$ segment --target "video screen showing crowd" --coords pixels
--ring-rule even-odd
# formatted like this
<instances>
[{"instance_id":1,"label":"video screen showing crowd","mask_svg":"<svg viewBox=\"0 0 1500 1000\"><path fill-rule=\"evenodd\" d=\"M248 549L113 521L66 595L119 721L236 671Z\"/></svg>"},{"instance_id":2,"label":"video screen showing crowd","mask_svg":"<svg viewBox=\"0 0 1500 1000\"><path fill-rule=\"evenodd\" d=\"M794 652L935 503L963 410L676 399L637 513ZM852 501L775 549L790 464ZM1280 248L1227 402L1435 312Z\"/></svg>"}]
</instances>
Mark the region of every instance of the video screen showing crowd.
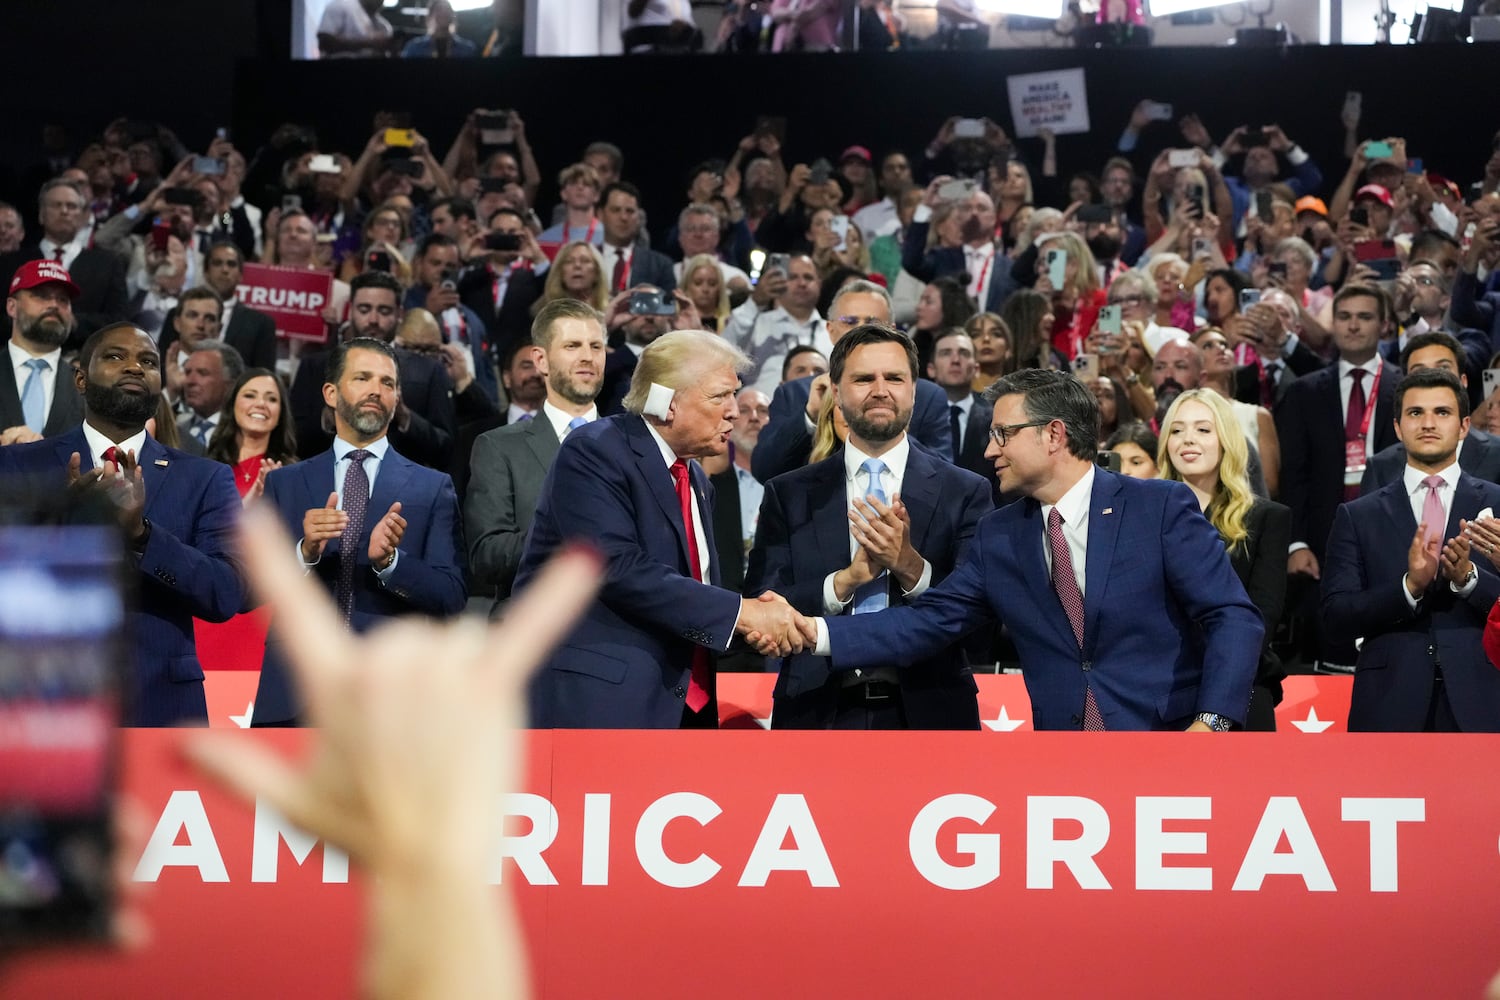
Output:
<instances>
[{"instance_id":1,"label":"video screen showing crowd","mask_svg":"<svg viewBox=\"0 0 1500 1000\"><path fill-rule=\"evenodd\" d=\"M163 125L124 118L34 172L36 213L0 204L0 279L6 283L11 377L0 377L0 474L13 497L74 491L114 505L140 595L129 619L135 653L129 724L205 723L204 667L225 649L261 674L253 725L299 725L306 717L269 620L245 584L234 534L246 506L270 509L297 543L285 555L331 594L346 628L363 633L399 616L503 615L554 554L582 541L607 565L599 595L529 689L535 727L716 728L718 671L776 672L772 728L979 729L975 672L1020 669L1038 730L1272 730L1287 670L1353 673L1350 730L1500 731L1500 649L1497 407L1500 277L1500 135L1450 179L1425 168L1400 137L1362 138L1358 101L1344 106L1348 166L1334 178L1277 125L1233 124L1217 143L1196 113L1168 121L1143 100L1100 169L1058 163L1054 135L1022 145L991 119L949 118L909 150L850 147L808 163L783 161L786 120L761 118L725 158L638 166L686 178L678 204L646 206L619 149L603 139L574 150L534 150L518 110L474 108L442 157L413 122L382 112L352 158L294 124L243 148L224 131L190 147ZM311 279L323 290L312 313L244 290Z\"/></svg>"}]
</instances>

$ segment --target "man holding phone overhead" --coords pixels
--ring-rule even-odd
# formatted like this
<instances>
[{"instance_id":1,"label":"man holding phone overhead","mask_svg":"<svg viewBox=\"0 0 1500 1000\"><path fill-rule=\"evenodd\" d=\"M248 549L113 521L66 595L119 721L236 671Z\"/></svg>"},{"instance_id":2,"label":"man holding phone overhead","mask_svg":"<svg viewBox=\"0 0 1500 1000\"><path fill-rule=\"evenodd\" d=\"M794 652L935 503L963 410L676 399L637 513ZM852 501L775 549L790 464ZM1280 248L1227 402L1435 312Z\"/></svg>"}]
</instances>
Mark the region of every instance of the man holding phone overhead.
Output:
<instances>
[{"instance_id":1,"label":"man holding phone overhead","mask_svg":"<svg viewBox=\"0 0 1500 1000\"><path fill-rule=\"evenodd\" d=\"M1240 173L1236 177L1224 171L1224 180L1229 190L1234 211L1234 230L1237 236L1243 234L1245 218L1252 211L1254 194L1278 182L1287 185L1297 197L1317 193L1323 183L1323 174L1314 160L1275 123L1261 126L1242 125L1234 129L1219 147L1214 147L1207 130L1194 114L1182 120L1182 135L1193 145L1208 152L1216 167L1222 171L1232 156L1244 155ZM1282 158L1289 169L1289 176L1282 177Z\"/></svg>"}]
</instances>

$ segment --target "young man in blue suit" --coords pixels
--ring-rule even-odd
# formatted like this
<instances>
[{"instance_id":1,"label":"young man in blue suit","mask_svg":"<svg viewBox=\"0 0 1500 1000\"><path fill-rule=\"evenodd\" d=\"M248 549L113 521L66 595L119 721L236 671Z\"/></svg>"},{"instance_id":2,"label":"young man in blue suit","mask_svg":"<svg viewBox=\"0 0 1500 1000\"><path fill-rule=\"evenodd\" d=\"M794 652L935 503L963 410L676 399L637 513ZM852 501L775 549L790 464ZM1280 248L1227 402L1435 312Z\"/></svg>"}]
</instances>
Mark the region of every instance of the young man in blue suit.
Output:
<instances>
[{"instance_id":1,"label":"young man in blue suit","mask_svg":"<svg viewBox=\"0 0 1500 1000\"><path fill-rule=\"evenodd\" d=\"M333 592L345 623L358 633L370 630L388 618L413 613L445 618L463 610L466 596L462 565L461 521L451 477L408 460L396 452L386 436L401 396L396 353L385 341L358 337L336 348L329 357L323 400L334 412L336 438L330 451L276 471L266 479L264 500L278 511L291 536L299 539L295 557ZM290 726L301 722L301 705L274 634L267 644L253 716L255 726Z\"/></svg>"},{"instance_id":2,"label":"young man in blue suit","mask_svg":"<svg viewBox=\"0 0 1500 1000\"><path fill-rule=\"evenodd\" d=\"M982 515L993 508L988 481L912 446L906 432L914 401L918 358L913 342L903 333L873 323L852 330L836 344L830 364L838 402L850 430L843 449L824 460L767 482L744 592L778 591L803 614L856 615L911 602L951 573ZM892 665L831 675L826 658L803 653L782 662L774 693L773 728L891 729L979 729L976 683L961 646L955 641L913 669L901 670Z\"/></svg>"},{"instance_id":3,"label":"young man in blue suit","mask_svg":"<svg viewBox=\"0 0 1500 1000\"><path fill-rule=\"evenodd\" d=\"M701 331L674 331L655 340L640 354L622 412L579 427L565 437L544 481L513 589L519 596L557 549L577 539L598 547L607 566L605 583L579 626L534 679L530 689L531 725L538 728L717 728L713 659L738 635L754 632L771 636L766 646L778 655L801 651L810 640L798 615L774 593L750 600L720 585L719 561L712 556L712 485L695 459L725 454L737 409L738 374L750 365L746 356L717 335Z\"/></svg>"},{"instance_id":4,"label":"young man in blue suit","mask_svg":"<svg viewBox=\"0 0 1500 1000\"><path fill-rule=\"evenodd\" d=\"M84 424L53 439L0 448L0 471L30 478L23 488L54 489L67 483L75 490L102 490L116 506L137 576L136 606L130 620L134 649L134 670L124 718L129 726L158 726L207 723L202 669L194 647L193 617L220 623L238 612L245 602L245 587L231 543L241 506L229 466L164 447L147 433L147 421L155 416L161 393L161 359L152 337L128 322L103 327L84 343L70 390L83 394Z\"/></svg>"},{"instance_id":5,"label":"young man in blue suit","mask_svg":"<svg viewBox=\"0 0 1500 1000\"><path fill-rule=\"evenodd\" d=\"M1032 369L1001 378L988 392L994 415L990 450L1003 492L1018 492L1025 499L983 517L966 554L950 576L911 605L869 615L817 619L817 653L831 656L831 670L841 672L894 663L907 670L974 629L1003 621L1015 642L1030 696L1035 729L1222 731L1244 723L1263 633L1261 617L1231 568L1223 542L1201 513L1191 491L1178 482L1127 479L1096 467L1098 404L1083 383L1068 373Z\"/></svg>"},{"instance_id":6,"label":"young man in blue suit","mask_svg":"<svg viewBox=\"0 0 1500 1000\"><path fill-rule=\"evenodd\" d=\"M1427 367L1408 374L1395 389L1396 429L1405 448L1406 466L1400 479L1340 507L1329 538L1322 584L1322 609L1326 629L1343 642L1361 638L1348 723L1350 731L1500 732L1500 672L1488 659L1480 642L1487 614L1500 595L1500 580L1486 560L1473 560L1464 528L1482 512L1500 507L1500 487L1468 475L1457 462L1456 451L1469 426L1468 394L1452 373Z\"/></svg>"}]
</instances>

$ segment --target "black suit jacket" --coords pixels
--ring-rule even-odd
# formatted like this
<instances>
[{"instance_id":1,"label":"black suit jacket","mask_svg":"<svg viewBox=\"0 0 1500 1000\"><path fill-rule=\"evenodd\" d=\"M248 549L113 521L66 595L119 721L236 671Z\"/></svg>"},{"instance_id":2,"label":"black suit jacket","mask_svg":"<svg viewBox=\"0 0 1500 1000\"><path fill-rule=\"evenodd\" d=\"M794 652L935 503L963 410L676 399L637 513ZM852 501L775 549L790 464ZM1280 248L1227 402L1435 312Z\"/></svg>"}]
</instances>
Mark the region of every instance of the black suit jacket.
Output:
<instances>
[{"instance_id":1,"label":"black suit jacket","mask_svg":"<svg viewBox=\"0 0 1500 1000\"><path fill-rule=\"evenodd\" d=\"M824 615L824 578L850 564L845 454L841 450L831 457L768 481L753 549L750 554L744 592L749 596L773 589L805 615ZM911 447L900 494L909 513L913 546L931 564L933 588L949 576L967 549L981 517L992 509L990 488L984 481L944 460ZM907 722L913 729L979 729L976 685L957 631L950 646L899 671ZM784 660L774 689L773 728L826 728L832 723L842 676L830 673L828 658L806 652ZM891 606L904 603L893 585Z\"/></svg>"},{"instance_id":2,"label":"black suit jacket","mask_svg":"<svg viewBox=\"0 0 1500 1000\"><path fill-rule=\"evenodd\" d=\"M1296 379L1274 416L1281 447L1281 500L1292 509L1292 542L1305 542L1321 563L1335 513L1343 500L1345 457L1344 425L1346 416L1340 393L1338 364L1331 365L1313 374ZM1397 442L1393 422L1393 395L1402 373L1394 366L1384 362L1373 418L1375 453Z\"/></svg>"},{"instance_id":3,"label":"black suit jacket","mask_svg":"<svg viewBox=\"0 0 1500 1000\"><path fill-rule=\"evenodd\" d=\"M1272 400L1273 408L1281 403L1292 383L1298 378L1313 373L1327 366L1324 360L1308 348L1299 339L1291 356L1287 358L1279 373ZM1255 405L1261 405L1260 383L1261 367L1255 363L1236 367L1234 374L1234 399Z\"/></svg>"},{"instance_id":4,"label":"black suit jacket","mask_svg":"<svg viewBox=\"0 0 1500 1000\"><path fill-rule=\"evenodd\" d=\"M68 272L82 294L72 303L77 324L65 347L69 349L80 347L90 334L110 323L127 319L129 298L126 291L126 262L123 257L102 249L90 247L79 252ZM0 255L0 284L7 289L16 270L24 263L44 259L39 246L31 244L11 253Z\"/></svg>"},{"instance_id":5,"label":"black suit jacket","mask_svg":"<svg viewBox=\"0 0 1500 1000\"><path fill-rule=\"evenodd\" d=\"M1458 457L1459 466L1470 476L1493 483L1500 483L1500 440L1483 431L1471 429L1464 441ZM1407 462L1404 445L1397 443L1383 450L1373 457L1368 464L1361 485L1362 494L1368 494L1402 479Z\"/></svg>"},{"instance_id":6,"label":"black suit jacket","mask_svg":"<svg viewBox=\"0 0 1500 1000\"><path fill-rule=\"evenodd\" d=\"M543 292L544 280L527 267L511 270L503 300L497 304L494 299L494 277L486 266L470 269L459 281L460 302L478 315L484 324L494 357L504 359L510 346L518 339L529 340L532 321L531 308Z\"/></svg>"},{"instance_id":7,"label":"black suit jacket","mask_svg":"<svg viewBox=\"0 0 1500 1000\"><path fill-rule=\"evenodd\" d=\"M1287 550L1290 543L1290 509L1278 502L1257 498L1247 517L1246 527L1249 534L1242 545L1229 550L1230 563L1252 602L1261 613L1266 628L1254 684L1269 689L1272 705L1279 703L1282 697L1281 681L1285 676L1285 671L1278 657L1271 651L1270 642L1285 605L1287 577L1286 570ZM1274 717L1269 726L1274 730ZM1254 723L1247 719L1247 727Z\"/></svg>"},{"instance_id":8,"label":"black suit jacket","mask_svg":"<svg viewBox=\"0 0 1500 1000\"><path fill-rule=\"evenodd\" d=\"M1463 349L1463 354L1459 359L1463 375L1467 378L1471 407L1477 407L1483 400L1482 372L1487 366L1492 353L1489 336L1482 331L1471 328L1450 327L1446 325L1436 332L1448 333L1457 339ZM1399 337L1394 337L1381 343L1379 350L1385 360L1400 367L1401 352Z\"/></svg>"},{"instance_id":9,"label":"black suit jacket","mask_svg":"<svg viewBox=\"0 0 1500 1000\"><path fill-rule=\"evenodd\" d=\"M745 566L742 514L736 469L732 461L728 468L710 477L715 497L712 529L714 534L715 550L718 557L722 586L739 592L744 584Z\"/></svg>"},{"instance_id":10,"label":"black suit jacket","mask_svg":"<svg viewBox=\"0 0 1500 1000\"><path fill-rule=\"evenodd\" d=\"M973 393L973 403L970 408L964 428L962 444L958 460L955 464L974 473L992 484L995 478L993 462L983 456L989 442L989 433L993 416L993 408L984 401L981 394Z\"/></svg>"},{"instance_id":11,"label":"black suit jacket","mask_svg":"<svg viewBox=\"0 0 1500 1000\"><path fill-rule=\"evenodd\" d=\"M229 325L221 333L222 340L239 352L247 367L256 367L275 370L277 347L274 321L270 316L238 302L231 313ZM165 358L168 354L168 349L179 339L174 324L179 309L174 307L165 317L157 345Z\"/></svg>"},{"instance_id":12,"label":"black suit jacket","mask_svg":"<svg viewBox=\"0 0 1500 1000\"><path fill-rule=\"evenodd\" d=\"M59 369L51 374L55 381L52 401L42 432L44 438L54 437L81 425L83 418L83 396L77 390L73 380L72 367L66 360L60 360ZM9 359L8 350L0 350L0 355L7 360L6 370L0 373L0 429L18 426L25 423L19 392L8 364Z\"/></svg>"},{"instance_id":13,"label":"black suit jacket","mask_svg":"<svg viewBox=\"0 0 1500 1000\"><path fill-rule=\"evenodd\" d=\"M449 469L456 438L456 421L452 382L436 359L396 349L401 400L410 411L410 423L406 430L399 430L393 420L389 433L392 445L404 456L414 462L442 471ZM326 408L322 393L327 370L328 352L322 351L302 356L290 392L291 410L297 433L299 453L313 454L331 449L334 435L323 426L323 415Z\"/></svg>"},{"instance_id":14,"label":"black suit jacket","mask_svg":"<svg viewBox=\"0 0 1500 1000\"><path fill-rule=\"evenodd\" d=\"M637 245L632 251L630 263L629 287L648 283L667 292L676 289L676 279L671 259L662 253Z\"/></svg>"}]
</instances>

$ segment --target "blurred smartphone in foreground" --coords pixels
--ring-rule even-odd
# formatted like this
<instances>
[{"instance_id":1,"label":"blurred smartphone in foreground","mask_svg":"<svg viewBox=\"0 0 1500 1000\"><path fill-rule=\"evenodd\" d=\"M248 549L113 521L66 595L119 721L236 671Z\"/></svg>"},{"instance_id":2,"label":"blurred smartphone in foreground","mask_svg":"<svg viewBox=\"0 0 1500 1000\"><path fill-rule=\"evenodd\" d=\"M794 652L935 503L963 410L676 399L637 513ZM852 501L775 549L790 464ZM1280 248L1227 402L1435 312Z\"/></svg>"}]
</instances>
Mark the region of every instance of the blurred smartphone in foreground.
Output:
<instances>
[{"instance_id":1,"label":"blurred smartphone in foreground","mask_svg":"<svg viewBox=\"0 0 1500 1000\"><path fill-rule=\"evenodd\" d=\"M124 641L126 601L122 538L115 528L85 524L22 526L0 523L0 950L33 944L105 939L112 917L112 817L118 762L116 737L122 714L124 664L130 650Z\"/></svg>"}]
</instances>

